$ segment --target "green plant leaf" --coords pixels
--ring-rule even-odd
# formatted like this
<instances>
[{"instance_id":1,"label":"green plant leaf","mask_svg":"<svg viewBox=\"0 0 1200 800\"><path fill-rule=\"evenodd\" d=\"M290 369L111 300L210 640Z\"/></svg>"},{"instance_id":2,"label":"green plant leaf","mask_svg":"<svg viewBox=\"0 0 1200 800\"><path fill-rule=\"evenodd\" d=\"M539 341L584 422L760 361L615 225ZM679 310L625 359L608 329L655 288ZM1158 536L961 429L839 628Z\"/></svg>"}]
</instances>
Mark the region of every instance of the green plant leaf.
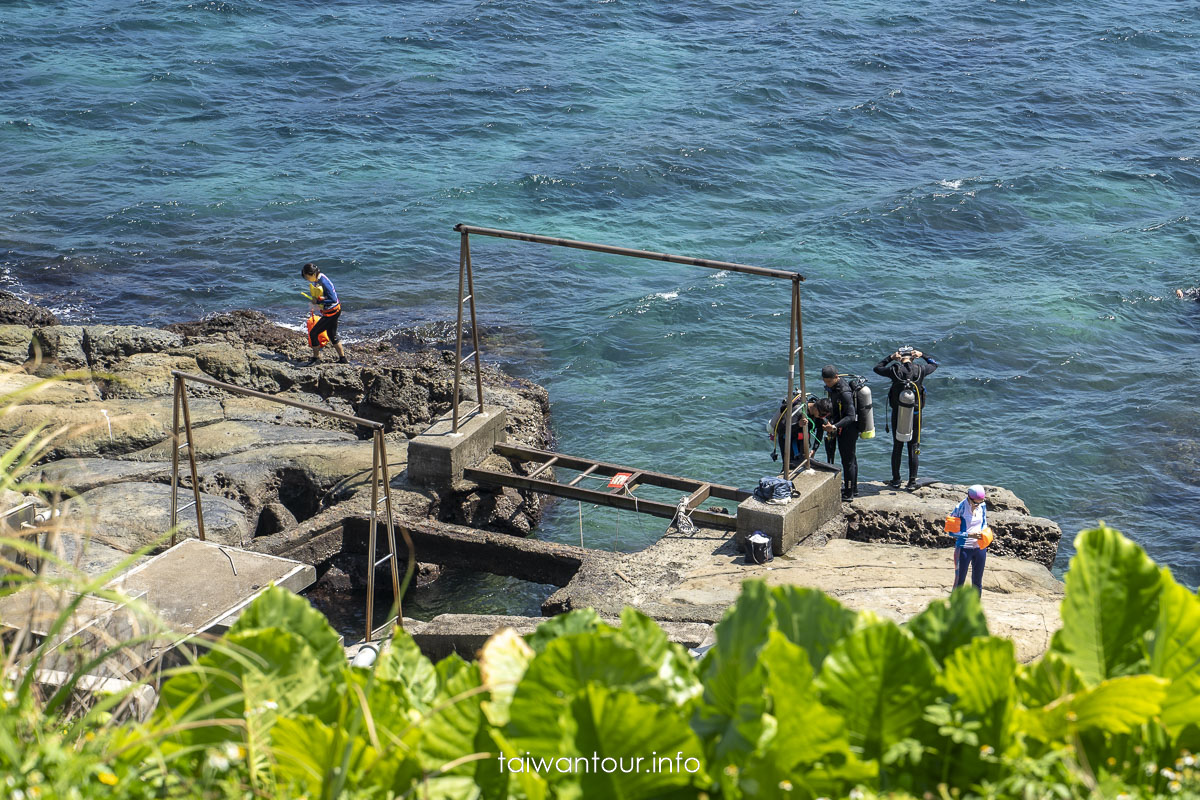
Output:
<instances>
[{"instance_id":1,"label":"green plant leaf","mask_svg":"<svg viewBox=\"0 0 1200 800\"><path fill-rule=\"evenodd\" d=\"M988 628L978 595L972 587L964 586L954 590L949 599L933 601L922 611L907 622L904 626L927 646L936 661L940 664L957 649L969 643L975 638L988 636Z\"/></svg>"},{"instance_id":2,"label":"green plant leaf","mask_svg":"<svg viewBox=\"0 0 1200 800\"><path fill-rule=\"evenodd\" d=\"M230 634L258 628L279 628L301 637L313 652L326 674L338 673L346 665L346 656L338 636L322 613L313 608L307 600L286 589L272 585L258 596L243 612L230 630Z\"/></svg>"},{"instance_id":3,"label":"green plant leaf","mask_svg":"<svg viewBox=\"0 0 1200 800\"><path fill-rule=\"evenodd\" d=\"M627 800L658 797L673 788L709 783L704 771L704 759L700 742L677 709L647 700L629 692L592 684L572 702L571 712L575 720L576 735L572 754L590 762L584 774L573 773L582 788L582 797L600 797Z\"/></svg>"},{"instance_id":4,"label":"green plant leaf","mask_svg":"<svg viewBox=\"0 0 1200 800\"><path fill-rule=\"evenodd\" d=\"M558 637L600 631L612 631L611 627L603 623L593 608L575 609L551 618L539 624L535 630L528 638L528 643L536 653L541 653L549 643Z\"/></svg>"},{"instance_id":5,"label":"green plant leaf","mask_svg":"<svg viewBox=\"0 0 1200 800\"><path fill-rule=\"evenodd\" d=\"M509 627L490 637L481 649L478 660L482 682L488 687L490 699L483 703L483 708L493 726L502 727L508 723L511 700L518 685L534 655L532 648Z\"/></svg>"},{"instance_id":6,"label":"green plant leaf","mask_svg":"<svg viewBox=\"0 0 1200 800\"><path fill-rule=\"evenodd\" d=\"M765 672L758 657L774 621L769 592L764 580L745 581L740 596L716 627L716 642L704 657L700 666L703 698L695 724L696 730L710 745L714 768L755 750L766 731L764 720L766 701L764 694Z\"/></svg>"},{"instance_id":7,"label":"green plant leaf","mask_svg":"<svg viewBox=\"0 0 1200 800\"><path fill-rule=\"evenodd\" d=\"M418 747L419 761L426 770L443 771L448 764L475 752L474 743L483 718L481 703L484 697L477 664L468 664L456 655L451 655L436 664L438 689L433 708L420 724L421 736ZM475 764L469 761L450 770L455 774L474 775Z\"/></svg>"},{"instance_id":8,"label":"green plant leaf","mask_svg":"<svg viewBox=\"0 0 1200 800\"><path fill-rule=\"evenodd\" d=\"M557 756L569 751L575 733L568 706L589 684L627 690L654 700L665 701L667 693L655 669L647 664L632 646L613 635L610 631L561 636L547 643L544 649L529 665L512 699L506 737L519 749L541 756Z\"/></svg>"},{"instance_id":9,"label":"green plant leaf","mask_svg":"<svg viewBox=\"0 0 1200 800\"><path fill-rule=\"evenodd\" d=\"M1113 529L1102 526L1081 532L1075 541L1076 554L1071 560L1065 580L1066 592L1062 607L1063 626L1053 637L1051 647L1070 661L1088 684L1137 671L1145 657L1145 636L1158 616L1158 602L1162 587L1161 571L1140 547Z\"/></svg>"},{"instance_id":10,"label":"green plant leaf","mask_svg":"<svg viewBox=\"0 0 1200 800\"><path fill-rule=\"evenodd\" d=\"M1150 672L1171 681L1164 701L1161 715L1163 724L1173 736L1177 736L1190 724L1200 722L1200 598L1185 587L1177 583L1169 573L1164 574L1163 592L1159 604L1159 612L1150 649Z\"/></svg>"},{"instance_id":11,"label":"green plant leaf","mask_svg":"<svg viewBox=\"0 0 1200 800\"><path fill-rule=\"evenodd\" d=\"M377 679L396 683L404 686L413 705L419 710L426 710L433 702L437 692L437 675L432 663L422 653L410 634L398 627L389 646L381 655L376 665L375 674Z\"/></svg>"},{"instance_id":12,"label":"green plant leaf","mask_svg":"<svg viewBox=\"0 0 1200 800\"><path fill-rule=\"evenodd\" d=\"M483 727L481 731L480 747L499 754L494 758L480 763L475 777L485 800L544 800L550 795L546 779L531 769L525 769L526 762L522 760L523 755L498 729Z\"/></svg>"},{"instance_id":13,"label":"green plant leaf","mask_svg":"<svg viewBox=\"0 0 1200 800\"><path fill-rule=\"evenodd\" d=\"M336 767L340 767L346 742L338 733L337 729L314 717L303 715L278 719L272 731L271 746L277 777L284 786L296 790L294 796L305 794L317 797L323 796L323 788ZM362 770L373 766L379 754L360 737L353 744L352 762Z\"/></svg>"},{"instance_id":14,"label":"green plant leaf","mask_svg":"<svg viewBox=\"0 0 1200 800\"><path fill-rule=\"evenodd\" d=\"M1006 752L1012 736L1013 709L1016 697L1015 680L1018 667L1012 640L995 637L982 637L958 648L947 657L942 678L943 685L955 695L955 706L982 723L979 733L980 742L991 747L998 752Z\"/></svg>"},{"instance_id":15,"label":"green plant leaf","mask_svg":"<svg viewBox=\"0 0 1200 800\"><path fill-rule=\"evenodd\" d=\"M626 607L621 614L622 626L614 635L626 641L638 652L649 667L655 669L669 692L672 702L681 705L699 695L702 690L697 673L696 661L684 647L670 641L667 635L653 619L631 607Z\"/></svg>"},{"instance_id":16,"label":"green plant leaf","mask_svg":"<svg viewBox=\"0 0 1200 800\"><path fill-rule=\"evenodd\" d=\"M761 659L767 670L766 689L772 703L772 712L777 721L777 729L766 754L786 773L802 763L811 764L834 752L849 756L849 745L842 717L819 701L814 679L813 669L806 653L779 631L770 631L768 643L762 652Z\"/></svg>"},{"instance_id":17,"label":"green plant leaf","mask_svg":"<svg viewBox=\"0 0 1200 800\"><path fill-rule=\"evenodd\" d=\"M1108 734L1126 734L1149 722L1160 712L1169 681L1150 674L1113 678L1065 697L1043 708L1024 715L1026 731L1048 743L1062 742L1073 730L1084 731L1093 730Z\"/></svg>"},{"instance_id":18,"label":"green plant leaf","mask_svg":"<svg viewBox=\"0 0 1200 800\"><path fill-rule=\"evenodd\" d=\"M1076 693L1084 688L1084 682L1077 669L1059 653L1048 650L1038 661L1031 665L1023 666L1019 669L1016 680L1019 701L1024 705L1031 708L1045 706L1066 695Z\"/></svg>"},{"instance_id":19,"label":"green plant leaf","mask_svg":"<svg viewBox=\"0 0 1200 800\"><path fill-rule=\"evenodd\" d=\"M937 668L926 647L909 632L889 620L856 630L836 645L827 658L817 681L822 701L841 712L845 719L851 744L858 747L866 759L878 759L892 745L909 736L921 718L925 707L937 693Z\"/></svg>"},{"instance_id":20,"label":"green plant leaf","mask_svg":"<svg viewBox=\"0 0 1200 800\"><path fill-rule=\"evenodd\" d=\"M777 627L789 640L803 649L808 657L814 673L819 673L823 662L832 647L855 627L856 613L818 589L786 585L771 588L771 594Z\"/></svg>"}]
</instances>

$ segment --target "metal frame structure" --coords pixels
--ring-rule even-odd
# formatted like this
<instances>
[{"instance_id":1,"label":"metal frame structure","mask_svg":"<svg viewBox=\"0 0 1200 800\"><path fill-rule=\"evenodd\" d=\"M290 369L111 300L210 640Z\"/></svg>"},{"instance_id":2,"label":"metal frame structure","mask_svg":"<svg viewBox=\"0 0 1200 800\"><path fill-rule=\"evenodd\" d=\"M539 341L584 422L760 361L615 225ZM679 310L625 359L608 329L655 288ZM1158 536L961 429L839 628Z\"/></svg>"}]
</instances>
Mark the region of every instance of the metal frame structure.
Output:
<instances>
[{"instance_id":1,"label":"metal frame structure","mask_svg":"<svg viewBox=\"0 0 1200 800\"><path fill-rule=\"evenodd\" d=\"M207 377L173 370L172 470L171 481L171 546L175 546L179 511L195 506L199 540L206 541L192 429L186 386L190 382L206 385L234 394L256 398L352 423L372 430L373 454L371 473L371 499L368 559L370 566L367 573L366 629L365 642L372 642L375 581L376 568L390 561L394 596L397 604L396 624L403 628L401 608L402 589L407 589L415 569L415 553L408 530L403 526L398 526L407 546L408 562L403 583L399 578L396 552L390 483L383 424L378 422L300 402L286 399L226 383ZM178 508L179 452L187 448L194 500L182 508ZM385 507L388 553L376 561L376 540L378 509L381 502ZM182 411L186 442L180 443L180 420ZM384 494L380 498L381 484Z\"/></svg>"},{"instance_id":2,"label":"metal frame structure","mask_svg":"<svg viewBox=\"0 0 1200 800\"><path fill-rule=\"evenodd\" d=\"M794 396L796 367L799 360L801 398L807 398L804 370L800 284L806 279L799 273L748 265L682 256L554 237L459 224L453 228L461 234L455 373L453 402L452 431L457 433L460 419L460 376L464 362L473 359L476 378L476 407L466 413L482 412L484 408L478 330L476 322L475 293L469 242L470 234L573 248L615 255L648 259L786 280L791 281L791 311L789 317L790 337L786 405ZM792 414L788 408L783 455L783 473L790 478L811 463L811 449L807 425L804 430L801 462L793 469L791 463ZM463 337L463 305L469 302L473 352L464 358L462 354ZM464 297L464 285L468 293Z\"/></svg>"}]
</instances>

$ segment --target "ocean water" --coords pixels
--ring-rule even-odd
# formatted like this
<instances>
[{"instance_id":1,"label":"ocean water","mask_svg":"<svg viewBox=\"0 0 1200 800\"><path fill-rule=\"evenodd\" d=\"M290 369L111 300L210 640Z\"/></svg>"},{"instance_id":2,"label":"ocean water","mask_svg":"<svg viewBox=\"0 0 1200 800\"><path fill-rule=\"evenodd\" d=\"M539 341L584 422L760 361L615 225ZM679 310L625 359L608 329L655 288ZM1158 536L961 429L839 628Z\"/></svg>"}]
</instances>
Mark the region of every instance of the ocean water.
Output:
<instances>
[{"instance_id":1,"label":"ocean water","mask_svg":"<svg viewBox=\"0 0 1200 800\"><path fill-rule=\"evenodd\" d=\"M55 308L67 320L157 324L248 306L293 323L305 314L298 266L314 259L334 278L344 302L343 331L357 337L453 316L460 222L801 271L809 387L824 362L865 375L882 355L910 342L943 363L929 381L922 477L1005 485L1065 529L1057 569L1066 568L1075 532L1101 519L1125 531L1191 586L1200 583L1200 305L1176 300L1172 290L1200 283L1200 2L1137 0L1111 6L1080 2L824 2L384 2L377 0L0 2L0 286ZM786 389L788 285L762 278L474 236L479 309L495 363L548 387L561 451L748 487L774 470L764 426ZM559 501L537 535L627 551L647 546L662 533L666 521ZM536 609L547 588L464 576L422 600L426 608ZM887 479L890 444L883 433L858 448L862 479Z\"/></svg>"}]
</instances>

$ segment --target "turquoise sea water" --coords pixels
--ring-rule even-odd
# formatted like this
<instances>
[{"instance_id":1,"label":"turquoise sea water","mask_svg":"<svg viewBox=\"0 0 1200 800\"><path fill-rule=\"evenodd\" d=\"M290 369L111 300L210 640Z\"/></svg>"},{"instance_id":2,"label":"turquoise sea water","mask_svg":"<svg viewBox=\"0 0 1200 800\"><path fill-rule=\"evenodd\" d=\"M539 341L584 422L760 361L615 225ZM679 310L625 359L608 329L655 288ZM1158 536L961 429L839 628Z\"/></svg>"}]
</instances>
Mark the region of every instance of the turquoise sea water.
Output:
<instances>
[{"instance_id":1,"label":"turquoise sea water","mask_svg":"<svg viewBox=\"0 0 1200 800\"><path fill-rule=\"evenodd\" d=\"M303 316L298 266L316 259L343 294L345 334L364 336L453 315L459 221L794 270L804 273L804 329L810 388L823 362L861 373L899 344L913 343L944 364L930 380L922 477L1006 485L1066 531L1058 568L1066 567L1073 533L1101 518L1129 533L1191 585L1200 583L1200 369L1200 306L1174 299L1173 288L1200 283L1200 4L1193 2L828 2L365 2L11 2L0 3L0 285L52 306L68 319L157 324L238 307L260 308L290 323ZM787 286L766 279L483 238L472 240L481 313L506 368L548 386L560 450L748 487L773 470L763 427L786 387ZM628 551L649 545L666 524L584 506L584 542ZM478 603L487 608L536 609L540 588L485 580ZM884 434L859 446L862 479L887 479L890 444ZM538 535L578 542L577 504L556 504ZM453 605L457 590L428 602Z\"/></svg>"}]
</instances>

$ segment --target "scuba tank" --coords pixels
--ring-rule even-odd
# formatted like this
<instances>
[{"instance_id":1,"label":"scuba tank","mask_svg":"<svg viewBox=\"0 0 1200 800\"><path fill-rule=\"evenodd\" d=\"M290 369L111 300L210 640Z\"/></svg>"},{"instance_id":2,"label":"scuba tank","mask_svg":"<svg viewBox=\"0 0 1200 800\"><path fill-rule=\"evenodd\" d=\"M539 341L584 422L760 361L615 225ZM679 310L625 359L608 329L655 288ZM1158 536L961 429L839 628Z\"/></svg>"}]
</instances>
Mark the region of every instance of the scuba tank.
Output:
<instances>
[{"instance_id":1,"label":"scuba tank","mask_svg":"<svg viewBox=\"0 0 1200 800\"><path fill-rule=\"evenodd\" d=\"M916 392L910 382L900 393L898 397L898 410L895 433L895 440L902 442L912 441L914 426L914 416L918 400Z\"/></svg>"},{"instance_id":2,"label":"scuba tank","mask_svg":"<svg viewBox=\"0 0 1200 800\"><path fill-rule=\"evenodd\" d=\"M865 380L861 380L858 384L852 383L851 388L854 392L854 398L856 402L857 423L860 439L872 439L875 435L872 406L872 393Z\"/></svg>"}]
</instances>

